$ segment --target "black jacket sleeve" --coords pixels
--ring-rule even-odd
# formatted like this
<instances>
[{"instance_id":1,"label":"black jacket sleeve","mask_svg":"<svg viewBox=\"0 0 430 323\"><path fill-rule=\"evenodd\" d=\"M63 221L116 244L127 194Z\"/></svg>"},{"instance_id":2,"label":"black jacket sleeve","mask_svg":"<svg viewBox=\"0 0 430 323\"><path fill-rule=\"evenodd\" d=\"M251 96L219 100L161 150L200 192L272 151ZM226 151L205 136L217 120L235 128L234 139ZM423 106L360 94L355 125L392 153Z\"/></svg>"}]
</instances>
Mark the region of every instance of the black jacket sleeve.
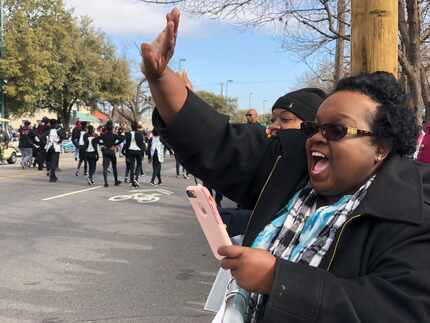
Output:
<instances>
[{"instance_id":1,"label":"black jacket sleeve","mask_svg":"<svg viewBox=\"0 0 430 323\"><path fill-rule=\"evenodd\" d=\"M173 147L182 165L191 173L215 189L234 201L239 202L246 199L246 195L250 190L258 166L269 142L263 129L259 127L230 124L228 117L217 112L189 90L187 99L183 108L178 114L172 124L166 127L156 111L153 116L153 123L169 146Z\"/></svg>"},{"instance_id":2,"label":"black jacket sleeve","mask_svg":"<svg viewBox=\"0 0 430 323\"><path fill-rule=\"evenodd\" d=\"M430 258L425 256L428 252L428 245L430 241L430 229L428 225L418 226L407 225L398 231L395 238L384 237L389 243L375 251L370 264L365 268L366 273L352 278L345 277L341 278L322 269L278 259L276 266L272 291L267 305L263 322L268 323L278 322L301 323L307 322L330 323L355 323L430 322L430 276L428 272L430 265Z\"/></svg>"}]
</instances>

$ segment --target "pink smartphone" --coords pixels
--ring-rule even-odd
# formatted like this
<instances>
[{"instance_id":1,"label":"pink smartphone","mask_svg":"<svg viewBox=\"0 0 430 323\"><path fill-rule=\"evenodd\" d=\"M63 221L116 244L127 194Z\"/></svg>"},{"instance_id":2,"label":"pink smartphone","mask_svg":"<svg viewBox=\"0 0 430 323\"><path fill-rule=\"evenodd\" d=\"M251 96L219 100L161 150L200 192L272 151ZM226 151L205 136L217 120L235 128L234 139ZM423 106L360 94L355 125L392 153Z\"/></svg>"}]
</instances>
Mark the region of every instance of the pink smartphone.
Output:
<instances>
[{"instance_id":1,"label":"pink smartphone","mask_svg":"<svg viewBox=\"0 0 430 323\"><path fill-rule=\"evenodd\" d=\"M190 186L186 188L186 192L193 209L208 242L214 256L219 260L224 258L217 253L218 247L232 245L231 241L224 224L219 214L214 200L206 187L199 185L195 186Z\"/></svg>"}]
</instances>

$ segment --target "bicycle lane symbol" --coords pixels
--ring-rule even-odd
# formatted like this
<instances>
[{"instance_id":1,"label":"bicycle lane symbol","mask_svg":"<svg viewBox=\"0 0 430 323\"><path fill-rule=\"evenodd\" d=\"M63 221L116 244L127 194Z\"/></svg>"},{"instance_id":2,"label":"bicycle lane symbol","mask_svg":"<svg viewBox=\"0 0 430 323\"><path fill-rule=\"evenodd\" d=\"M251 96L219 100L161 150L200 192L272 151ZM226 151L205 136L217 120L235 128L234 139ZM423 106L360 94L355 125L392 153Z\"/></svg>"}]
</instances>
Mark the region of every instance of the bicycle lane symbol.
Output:
<instances>
[{"instance_id":1,"label":"bicycle lane symbol","mask_svg":"<svg viewBox=\"0 0 430 323\"><path fill-rule=\"evenodd\" d=\"M138 203L144 204L153 203L158 201L164 196L168 196L173 194L173 192L163 189L139 189L130 191L131 194L125 195L120 195L114 196L108 199L109 201L114 202L121 202L129 200L134 200Z\"/></svg>"}]
</instances>

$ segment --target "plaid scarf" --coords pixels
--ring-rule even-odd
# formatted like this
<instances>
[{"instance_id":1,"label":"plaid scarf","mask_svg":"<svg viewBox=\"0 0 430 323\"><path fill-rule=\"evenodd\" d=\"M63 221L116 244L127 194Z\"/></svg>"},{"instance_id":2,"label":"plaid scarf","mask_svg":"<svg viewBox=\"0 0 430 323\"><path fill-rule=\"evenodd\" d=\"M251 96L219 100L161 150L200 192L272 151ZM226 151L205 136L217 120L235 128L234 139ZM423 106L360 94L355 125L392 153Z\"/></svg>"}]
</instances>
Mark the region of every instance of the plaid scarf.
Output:
<instances>
[{"instance_id":1,"label":"plaid scarf","mask_svg":"<svg viewBox=\"0 0 430 323\"><path fill-rule=\"evenodd\" d=\"M375 177L374 175L352 195L345 195L334 204L317 208L318 194L311 188L310 184L295 194L286 207L280 210L276 219L269 224L265 228L257 237L251 247L267 250L277 257L294 262L305 263L313 267L318 267L322 259L329 249L335 238L336 233L346 221L348 216L356 209L365 196ZM250 293L248 301L249 306L248 313L244 315L244 322L256 322L263 316L267 295L255 293Z\"/></svg>"}]
</instances>

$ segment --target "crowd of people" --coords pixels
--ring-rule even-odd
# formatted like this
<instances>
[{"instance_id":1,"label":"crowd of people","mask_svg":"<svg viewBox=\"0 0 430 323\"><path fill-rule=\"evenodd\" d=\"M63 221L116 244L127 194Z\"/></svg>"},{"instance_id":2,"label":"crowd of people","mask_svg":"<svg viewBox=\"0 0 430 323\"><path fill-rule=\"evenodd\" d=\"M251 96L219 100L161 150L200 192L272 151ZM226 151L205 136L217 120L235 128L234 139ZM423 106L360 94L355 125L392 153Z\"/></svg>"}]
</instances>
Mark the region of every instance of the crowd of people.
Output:
<instances>
[{"instance_id":1,"label":"crowd of people","mask_svg":"<svg viewBox=\"0 0 430 323\"><path fill-rule=\"evenodd\" d=\"M125 124L121 126L114 126L113 122L109 120L104 126L95 127L89 123L77 120L69 136L56 119L49 119L45 117L38 124L33 127L29 121L24 121L18 132L18 147L21 153L21 167L25 169L29 168L46 169L50 182L58 182L57 172L59 168L60 153L64 151L62 143L69 138L73 144L75 157L77 163L75 176L85 175L88 185L95 185L95 174L100 156L102 161L102 170L104 186L109 187L108 174L112 173L115 187L122 183L119 179L117 160L118 155L125 158L125 168L124 181L134 187L139 187L139 180L144 174L143 162L146 155L153 168L152 177L149 183L153 185L162 185L161 168L167 150L171 155L173 151L164 145L156 129L145 132L137 122L131 122L130 128ZM178 162L177 168L181 167Z\"/></svg>"}]
</instances>

